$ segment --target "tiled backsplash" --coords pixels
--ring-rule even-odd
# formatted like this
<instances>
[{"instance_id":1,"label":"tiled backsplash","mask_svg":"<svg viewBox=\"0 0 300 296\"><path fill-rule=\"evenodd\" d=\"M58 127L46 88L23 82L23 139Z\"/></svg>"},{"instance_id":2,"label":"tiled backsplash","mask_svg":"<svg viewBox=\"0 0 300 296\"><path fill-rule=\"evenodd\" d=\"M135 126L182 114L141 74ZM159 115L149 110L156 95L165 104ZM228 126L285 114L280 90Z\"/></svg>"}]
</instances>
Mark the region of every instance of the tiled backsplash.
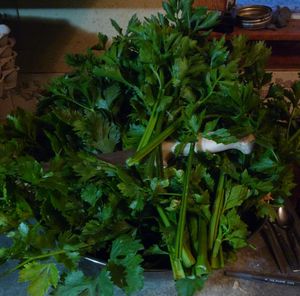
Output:
<instances>
[{"instance_id":1,"label":"tiled backsplash","mask_svg":"<svg viewBox=\"0 0 300 296\"><path fill-rule=\"evenodd\" d=\"M144 0L92 0L70 1L60 0L57 8L53 3L53 0L34 1L28 0L23 2L18 2L20 6L17 10L8 6L0 12L6 14L6 23L12 27L12 34L17 38L17 48L19 55L18 59L22 72L64 72L69 70L64 61L65 54L84 52L86 48L94 45L97 41L97 33L101 32L112 38L116 33L109 20L113 19L117 21L121 27L125 29L131 16L135 14L141 19L152 14L156 14L161 8L161 0L152 1ZM0 8L3 0L0 0ZM10 3L17 3L15 0Z\"/></svg>"},{"instance_id":2,"label":"tiled backsplash","mask_svg":"<svg viewBox=\"0 0 300 296\"><path fill-rule=\"evenodd\" d=\"M283 6L289 7L291 10L300 12L300 1L298 0L238 0L235 2L239 5L252 5L256 4L261 5L267 5L272 7Z\"/></svg>"}]
</instances>

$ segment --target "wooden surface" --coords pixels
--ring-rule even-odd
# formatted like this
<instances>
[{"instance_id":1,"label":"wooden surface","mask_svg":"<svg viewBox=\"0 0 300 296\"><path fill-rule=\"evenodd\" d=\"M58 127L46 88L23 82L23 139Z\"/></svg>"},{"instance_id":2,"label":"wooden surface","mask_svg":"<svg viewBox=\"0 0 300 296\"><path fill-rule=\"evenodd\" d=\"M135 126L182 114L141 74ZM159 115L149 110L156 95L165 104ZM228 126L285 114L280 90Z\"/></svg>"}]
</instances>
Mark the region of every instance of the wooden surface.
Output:
<instances>
[{"instance_id":1,"label":"wooden surface","mask_svg":"<svg viewBox=\"0 0 300 296\"><path fill-rule=\"evenodd\" d=\"M229 34L226 34L226 38L230 38L235 35L243 34L248 36L250 40L256 40L279 41L300 41L300 20L298 19L291 19L287 27L282 28L274 30L269 29L257 30L247 30L239 27L235 27L234 32ZM215 37L219 37L223 35L220 33L213 33L214 38Z\"/></svg>"},{"instance_id":2,"label":"wooden surface","mask_svg":"<svg viewBox=\"0 0 300 296\"><path fill-rule=\"evenodd\" d=\"M240 35L240 34L248 36L249 40L256 41L262 40L266 41L267 45L272 48L272 55L268 63L267 68L270 70L295 70L300 71L300 19L294 19L289 21L289 26L275 30L266 29L262 30L247 30L239 27L235 27L234 32L229 34L225 35L226 39L229 39L236 35ZM213 32L212 37L219 38L225 34Z\"/></svg>"},{"instance_id":3,"label":"wooden surface","mask_svg":"<svg viewBox=\"0 0 300 296\"><path fill-rule=\"evenodd\" d=\"M209 8L210 9L215 10L219 10L224 11L226 8L227 0L195 0L194 5L197 6L204 6Z\"/></svg>"},{"instance_id":4,"label":"wooden surface","mask_svg":"<svg viewBox=\"0 0 300 296\"><path fill-rule=\"evenodd\" d=\"M280 69L300 71L300 42L298 41L267 41L266 44L272 48L272 55L269 60L268 65L268 69L273 70L280 70Z\"/></svg>"}]
</instances>

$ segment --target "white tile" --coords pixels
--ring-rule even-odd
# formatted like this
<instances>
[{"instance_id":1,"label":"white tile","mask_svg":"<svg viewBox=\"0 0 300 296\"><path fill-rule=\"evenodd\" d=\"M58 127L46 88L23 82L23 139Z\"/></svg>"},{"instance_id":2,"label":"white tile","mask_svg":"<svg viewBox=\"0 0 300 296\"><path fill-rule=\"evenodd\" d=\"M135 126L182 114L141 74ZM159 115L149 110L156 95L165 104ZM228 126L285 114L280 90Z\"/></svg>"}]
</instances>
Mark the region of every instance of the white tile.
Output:
<instances>
[{"instance_id":1,"label":"white tile","mask_svg":"<svg viewBox=\"0 0 300 296\"><path fill-rule=\"evenodd\" d=\"M158 13L159 9L127 8L121 8L117 9L109 8L66 8L58 9L52 8L44 9L40 8L32 9L23 9L18 10L21 20L31 18L41 19L42 18L49 21L53 20L58 22L62 21L66 22L71 26L89 33L98 33L99 31L111 37L115 35L115 32L110 23L110 19L113 19L117 21L121 27L126 28L129 20L134 13L140 18Z\"/></svg>"},{"instance_id":2,"label":"white tile","mask_svg":"<svg viewBox=\"0 0 300 296\"><path fill-rule=\"evenodd\" d=\"M280 7L286 6L290 8L291 10L296 11L300 11L300 1L298 0L267 0L269 1L263 0L238 0L236 1L238 5L254 5L252 4L259 5L267 5L272 7L275 8L278 6L282 6Z\"/></svg>"}]
</instances>

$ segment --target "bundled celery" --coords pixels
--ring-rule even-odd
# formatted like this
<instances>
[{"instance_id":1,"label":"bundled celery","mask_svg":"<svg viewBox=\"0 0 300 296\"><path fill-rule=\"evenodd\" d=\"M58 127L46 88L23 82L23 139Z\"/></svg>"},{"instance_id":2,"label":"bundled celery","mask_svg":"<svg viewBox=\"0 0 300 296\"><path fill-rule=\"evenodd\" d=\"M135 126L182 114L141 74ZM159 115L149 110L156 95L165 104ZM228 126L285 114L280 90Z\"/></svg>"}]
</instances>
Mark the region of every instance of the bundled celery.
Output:
<instances>
[{"instance_id":1,"label":"bundled celery","mask_svg":"<svg viewBox=\"0 0 300 296\"><path fill-rule=\"evenodd\" d=\"M89 50L86 55L69 55L67 59L75 71L53 81L48 91L40 101L37 112L33 114L20 110L8 116L7 123L0 128L0 233L12 239L12 246L0 248L0 260L19 259L20 281L29 281L28 294L37 296L46 294L51 286L55 295L112 295L115 285L121 288L129 295L143 288L143 268L151 268L151 262L168 257L179 295L192 295L201 288L210 272L223 266L230 254L247 245L248 229L242 215L250 210L260 217L275 215L273 206L282 203L294 186L294 181L291 163L299 163L300 138L299 119L300 82L295 82L290 90L272 84L265 99L260 96L262 86L270 80L270 75L265 73L264 67L270 52L263 42L250 43L240 35L227 43L222 39L209 39L210 31L217 22L218 15L201 7L193 8L193 0L171 0L162 4L166 13L150 17L142 22L134 15L125 31L112 21L118 33L108 48L106 36L100 34L96 49L106 49L101 55ZM252 133L257 138L253 154L245 155L236 149L214 154L206 152L195 153L195 143L200 136L225 144L233 143ZM77 263L86 254L106 260L107 264L95 278L85 276ZM106 161L103 154L132 149L136 153L123 164ZM180 141L166 167L161 149L163 141ZM187 143L191 143L187 158L181 154ZM66 268L59 273L57 264L63 264Z\"/></svg>"}]
</instances>

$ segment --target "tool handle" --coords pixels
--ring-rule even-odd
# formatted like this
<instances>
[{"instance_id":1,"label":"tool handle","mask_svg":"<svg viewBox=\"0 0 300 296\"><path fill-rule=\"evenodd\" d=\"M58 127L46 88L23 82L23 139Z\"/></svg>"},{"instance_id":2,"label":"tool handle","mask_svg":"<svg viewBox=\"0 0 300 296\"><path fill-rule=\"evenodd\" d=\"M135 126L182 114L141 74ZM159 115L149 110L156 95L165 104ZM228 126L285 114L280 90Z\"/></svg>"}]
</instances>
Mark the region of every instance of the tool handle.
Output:
<instances>
[{"instance_id":1,"label":"tool handle","mask_svg":"<svg viewBox=\"0 0 300 296\"><path fill-rule=\"evenodd\" d=\"M278 241L288 263L290 267L293 272L297 272L299 271L299 267L297 258L294 252L290 239L288 239L288 231L285 230L278 226L277 224L273 223L272 226L276 235Z\"/></svg>"},{"instance_id":2,"label":"tool handle","mask_svg":"<svg viewBox=\"0 0 300 296\"><path fill-rule=\"evenodd\" d=\"M300 285L300 281L290 277L268 275L259 273L246 272L234 271L228 271L228 270L224 272L225 275L242 279L260 281L284 285L294 286L298 286Z\"/></svg>"},{"instance_id":3,"label":"tool handle","mask_svg":"<svg viewBox=\"0 0 300 296\"><path fill-rule=\"evenodd\" d=\"M300 246L294 231L292 230L294 229L289 229L291 230L287 230L287 234L289 241L291 245L292 250L293 250L296 257L297 262L298 266L298 270L296 271L300 271Z\"/></svg>"},{"instance_id":4,"label":"tool handle","mask_svg":"<svg viewBox=\"0 0 300 296\"><path fill-rule=\"evenodd\" d=\"M287 273L288 269L288 265L279 243L277 239L274 231L269 221L266 221L263 227L263 232L265 237L267 241L267 243L270 249L281 273Z\"/></svg>"}]
</instances>

